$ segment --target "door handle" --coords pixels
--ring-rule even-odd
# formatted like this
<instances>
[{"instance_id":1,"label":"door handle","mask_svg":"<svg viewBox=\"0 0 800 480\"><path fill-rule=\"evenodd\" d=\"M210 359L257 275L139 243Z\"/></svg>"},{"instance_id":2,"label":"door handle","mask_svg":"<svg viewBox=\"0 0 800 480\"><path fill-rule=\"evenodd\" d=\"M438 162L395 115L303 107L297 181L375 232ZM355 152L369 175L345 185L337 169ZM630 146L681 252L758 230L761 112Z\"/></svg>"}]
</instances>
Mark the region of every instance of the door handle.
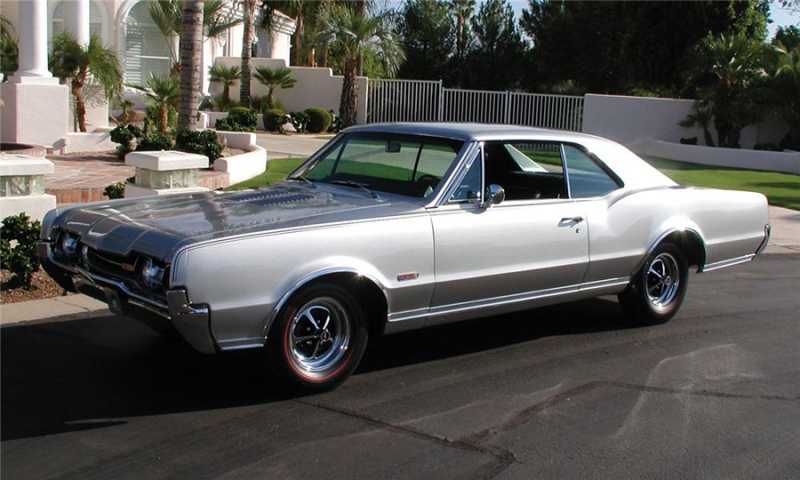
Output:
<instances>
[{"instance_id":1,"label":"door handle","mask_svg":"<svg viewBox=\"0 0 800 480\"><path fill-rule=\"evenodd\" d=\"M584 221L584 218L580 216L576 216L578 217L568 217L562 218L558 225L560 227L571 227L576 225Z\"/></svg>"}]
</instances>

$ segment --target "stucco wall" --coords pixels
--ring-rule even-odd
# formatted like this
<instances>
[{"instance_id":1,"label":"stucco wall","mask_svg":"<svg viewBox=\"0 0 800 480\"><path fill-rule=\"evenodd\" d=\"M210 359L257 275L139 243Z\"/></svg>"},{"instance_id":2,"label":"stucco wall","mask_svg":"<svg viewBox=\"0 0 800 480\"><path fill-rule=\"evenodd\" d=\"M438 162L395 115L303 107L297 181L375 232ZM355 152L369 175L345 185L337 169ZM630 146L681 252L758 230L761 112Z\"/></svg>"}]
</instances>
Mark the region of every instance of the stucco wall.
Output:
<instances>
[{"instance_id":1,"label":"stucco wall","mask_svg":"<svg viewBox=\"0 0 800 480\"><path fill-rule=\"evenodd\" d=\"M303 110L315 106L334 111L338 114L340 101L343 77L333 75L332 70L328 68L300 67L290 67L292 71L292 76L297 82L293 88L276 90L275 98L280 101L287 112ZM366 124L367 77L358 77L357 81L358 91L358 124ZM269 68L281 68L287 66L283 60L255 58L250 61L254 72L257 66L265 66ZM267 94L267 88L255 79L251 83L251 94L262 96ZM228 66L240 66L240 58L221 57L216 59L216 63ZM238 81L230 90L231 99L239 99L239 84ZM211 85L210 92L214 95L220 95L222 91L221 85Z\"/></svg>"},{"instance_id":2,"label":"stucco wall","mask_svg":"<svg viewBox=\"0 0 800 480\"><path fill-rule=\"evenodd\" d=\"M625 145L642 140L658 140L677 143L683 138L698 137L699 144L703 146L703 132L698 128L684 128L677 126L692 110L693 104L692 100L616 96L587 94L585 98L584 108L583 131L589 133L609 138ZM773 117L769 117L757 125L749 126L742 131L740 143L743 148L752 148L754 144L768 142L779 143L786 130L779 120ZM712 131L716 142L716 133Z\"/></svg>"}]
</instances>

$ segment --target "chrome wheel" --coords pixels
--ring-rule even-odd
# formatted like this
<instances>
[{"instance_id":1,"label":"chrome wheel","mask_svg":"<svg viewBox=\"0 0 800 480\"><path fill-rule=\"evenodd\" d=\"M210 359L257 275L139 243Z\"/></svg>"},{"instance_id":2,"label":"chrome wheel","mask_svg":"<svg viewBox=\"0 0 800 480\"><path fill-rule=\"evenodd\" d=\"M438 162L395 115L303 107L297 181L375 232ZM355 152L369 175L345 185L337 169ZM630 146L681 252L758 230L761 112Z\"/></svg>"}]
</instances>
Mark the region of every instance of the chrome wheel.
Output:
<instances>
[{"instance_id":1,"label":"chrome wheel","mask_svg":"<svg viewBox=\"0 0 800 480\"><path fill-rule=\"evenodd\" d=\"M642 267L633 278L625 290L618 295L620 305L628 317L638 324L647 325L653 325L663 323L671 319L678 311L685 296L688 284L688 262L682 252L675 244L664 242L658 246L650 255Z\"/></svg>"},{"instance_id":2,"label":"chrome wheel","mask_svg":"<svg viewBox=\"0 0 800 480\"><path fill-rule=\"evenodd\" d=\"M676 259L668 253L664 252L655 257L650 264L646 276L646 294L654 310L661 312L668 310L679 292L681 279L680 274L681 270Z\"/></svg>"},{"instance_id":3,"label":"chrome wheel","mask_svg":"<svg viewBox=\"0 0 800 480\"><path fill-rule=\"evenodd\" d=\"M289 324L286 349L290 354L290 361L294 367L301 375L311 378L317 378L329 375L331 369L335 369L347 352L351 342L351 321L345 308L338 300L330 297L322 297L313 299L302 306L292 318Z\"/></svg>"}]
</instances>

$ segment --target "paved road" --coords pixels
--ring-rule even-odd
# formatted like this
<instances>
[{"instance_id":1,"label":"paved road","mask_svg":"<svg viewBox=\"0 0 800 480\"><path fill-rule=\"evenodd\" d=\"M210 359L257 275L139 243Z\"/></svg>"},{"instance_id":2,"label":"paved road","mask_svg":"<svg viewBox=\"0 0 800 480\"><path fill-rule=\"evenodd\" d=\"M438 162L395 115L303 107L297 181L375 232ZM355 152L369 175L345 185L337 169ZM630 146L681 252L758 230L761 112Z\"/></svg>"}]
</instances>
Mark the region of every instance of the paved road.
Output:
<instances>
[{"instance_id":1,"label":"paved road","mask_svg":"<svg viewBox=\"0 0 800 480\"><path fill-rule=\"evenodd\" d=\"M455 478L800 478L800 409L800 255L766 255L749 264L693 278L683 311L668 325L650 328L626 328L613 300L601 299L391 337L370 350L360 371L339 390L323 395L291 399L277 397L258 377L253 353L204 358L175 340L161 338L130 320L109 316L2 328L2 474L4 479L217 478Z\"/></svg>"}]
</instances>

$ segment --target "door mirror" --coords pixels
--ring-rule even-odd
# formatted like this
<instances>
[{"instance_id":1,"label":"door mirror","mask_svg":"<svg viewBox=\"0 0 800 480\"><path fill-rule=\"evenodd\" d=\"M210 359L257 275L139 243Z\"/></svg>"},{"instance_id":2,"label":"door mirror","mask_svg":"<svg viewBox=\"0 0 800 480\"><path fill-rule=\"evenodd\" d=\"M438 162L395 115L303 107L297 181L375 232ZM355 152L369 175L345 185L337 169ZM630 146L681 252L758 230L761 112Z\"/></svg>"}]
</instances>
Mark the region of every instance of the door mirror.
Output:
<instances>
[{"instance_id":1,"label":"door mirror","mask_svg":"<svg viewBox=\"0 0 800 480\"><path fill-rule=\"evenodd\" d=\"M486 199L483 205L484 208L488 208L489 206L498 204L502 203L505 199L505 193L504 188L496 184L492 184L487 187L486 192Z\"/></svg>"}]
</instances>

